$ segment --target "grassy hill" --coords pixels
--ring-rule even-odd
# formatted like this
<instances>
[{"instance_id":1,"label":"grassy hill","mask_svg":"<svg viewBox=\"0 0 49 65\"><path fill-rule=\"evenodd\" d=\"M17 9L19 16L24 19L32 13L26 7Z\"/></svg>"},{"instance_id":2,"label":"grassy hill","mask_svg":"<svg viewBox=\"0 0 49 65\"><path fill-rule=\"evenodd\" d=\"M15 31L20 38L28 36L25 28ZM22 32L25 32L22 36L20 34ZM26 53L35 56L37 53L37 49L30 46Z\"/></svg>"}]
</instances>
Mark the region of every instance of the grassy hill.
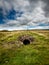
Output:
<instances>
[{"instance_id":1,"label":"grassy hill","mask_svg":"<svg viewBox=\"0 0 49 65\"><path fill-rule=\"evenodd\" d=\"M10 32L6 31L7 32L3 31L0 31L0 65L49 65L49 30L32 30L28 31L8 31ZM24 35L26 35L24 36L28 35L33 37L34 39L34 41L32 42L29 43L31 44L25 45L22 43L24 42L19 41L19 37L22 36Z\"/></svg>"}]
</instances>

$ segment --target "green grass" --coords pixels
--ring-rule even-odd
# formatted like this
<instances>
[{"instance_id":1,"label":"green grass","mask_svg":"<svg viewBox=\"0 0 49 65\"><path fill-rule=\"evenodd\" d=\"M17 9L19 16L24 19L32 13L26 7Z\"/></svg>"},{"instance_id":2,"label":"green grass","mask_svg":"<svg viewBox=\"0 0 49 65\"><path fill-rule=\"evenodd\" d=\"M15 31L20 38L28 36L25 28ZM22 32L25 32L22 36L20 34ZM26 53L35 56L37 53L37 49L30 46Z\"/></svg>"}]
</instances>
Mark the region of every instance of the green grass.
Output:
<instances>
[{"instance_id":1,"label":"green grass","mask_svg":"<svg viewBox=\"0 0 49 65\"><path fill-rule=\"evenodd\" d=\"M48 34L47 32L48 36L44 36L45 32L43 35L40 35L31 31L20 31L18 32L0 32L0 65L49 65L49 32ZM25 45L21 44L22 43L18 41L19 36L21 36L22 35L29 35L34 37L34 41L30 44L29 45ZM13 43L12 44L12 42L13 42Z\"/></svg>"}]
</instances>

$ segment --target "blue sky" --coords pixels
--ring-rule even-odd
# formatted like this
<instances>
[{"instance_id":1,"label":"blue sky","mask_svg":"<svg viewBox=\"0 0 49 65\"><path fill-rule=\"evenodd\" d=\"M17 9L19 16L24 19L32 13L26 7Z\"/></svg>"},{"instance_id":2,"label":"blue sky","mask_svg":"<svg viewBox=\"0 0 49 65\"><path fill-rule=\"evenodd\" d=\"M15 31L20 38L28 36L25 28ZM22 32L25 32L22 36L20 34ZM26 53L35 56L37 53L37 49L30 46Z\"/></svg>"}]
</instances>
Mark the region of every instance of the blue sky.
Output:
<instances>
[{"instance_id":1,"label":"blue sky","mask_svg":"<svg viewBox=\"0 0 49 65\"><path fill-rule=\"evenodd\" d=\"M0 30L21 30L34 29L49 29L49 9L48 4L49 6L49 1L47 0L0 0Z\"/></svg>"}]
</instances>

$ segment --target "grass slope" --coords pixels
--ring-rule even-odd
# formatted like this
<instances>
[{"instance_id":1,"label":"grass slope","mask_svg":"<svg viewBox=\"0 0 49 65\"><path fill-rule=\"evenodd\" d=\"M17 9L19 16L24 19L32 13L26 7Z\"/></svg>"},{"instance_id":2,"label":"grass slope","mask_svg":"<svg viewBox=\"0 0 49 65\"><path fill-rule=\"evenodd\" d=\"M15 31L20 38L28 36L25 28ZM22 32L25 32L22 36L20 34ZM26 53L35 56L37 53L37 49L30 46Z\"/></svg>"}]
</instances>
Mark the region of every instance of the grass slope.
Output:
<instances>
[{"instance_id":1,"label":"grass slope","mask_svg":"<svg viewBox=\"0 0 49 65\"><path fill-rule=\"evenodd\" d=\"M49 65L49 31L43 32L45 31L39 32L41 31L15 31L13 32L0 32L0 65ZM22 35L29 35L34 37L34 42L33 40L32 44L26 45L21 44L21 43L22 42L18 41L18 37Z\"/></svg>"}]
</instances>

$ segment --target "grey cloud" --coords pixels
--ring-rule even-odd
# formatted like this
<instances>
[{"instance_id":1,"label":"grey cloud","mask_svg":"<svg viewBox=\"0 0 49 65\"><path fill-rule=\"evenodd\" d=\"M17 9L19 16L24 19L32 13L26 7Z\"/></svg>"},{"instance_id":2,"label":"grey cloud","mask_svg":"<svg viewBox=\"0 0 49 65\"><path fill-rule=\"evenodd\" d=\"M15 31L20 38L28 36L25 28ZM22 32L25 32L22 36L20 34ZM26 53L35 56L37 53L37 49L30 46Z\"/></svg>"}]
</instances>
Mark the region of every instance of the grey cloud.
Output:
<instances>
[{"instance_id":1,"label":"grey cloud","mask_svg":"<svg viewBox=\"0 0 49 65\"><path fill-rule=\"evenodd\" d=\"M44 5L43 9L45 12L45 16L48 17L49 17L49 0L42 0L40 1L44 2L45 6Z\"/></svg>"},{"instance_id":2,"label":"grey cloud","mask_svg":"<svg viewBox=\"0 0 49 65\"><path fill-rule=\"evenodd\" d=\"M37 7L39 0L28 0L30 4L30 12L32 12L35 8L36 7Z\"/></svg>"},{"instance_id":3,"label":"grey cloud","mask_svg":"<svg viewBox=\"0 0 49 65\"><path fill-rule=\"evenodd\" d=\"M30 2L31 3L36 2L36 3L40 0L29 0Z\"/></svg>"},{"instance_id":4,"label":"grey cloud","mask_svg":"<svg viewBox=\"0 0 49 65\"><path fill-rule=\"evenodd\" d=\"M49 17L49 0L29 0L29 1L31 5L31 7L34 6L33 9L39 1L42 1L43 2L42 7L43 5L43 9L45 13L46 18L47 17Z\"/></svg>"}]
</instances>

